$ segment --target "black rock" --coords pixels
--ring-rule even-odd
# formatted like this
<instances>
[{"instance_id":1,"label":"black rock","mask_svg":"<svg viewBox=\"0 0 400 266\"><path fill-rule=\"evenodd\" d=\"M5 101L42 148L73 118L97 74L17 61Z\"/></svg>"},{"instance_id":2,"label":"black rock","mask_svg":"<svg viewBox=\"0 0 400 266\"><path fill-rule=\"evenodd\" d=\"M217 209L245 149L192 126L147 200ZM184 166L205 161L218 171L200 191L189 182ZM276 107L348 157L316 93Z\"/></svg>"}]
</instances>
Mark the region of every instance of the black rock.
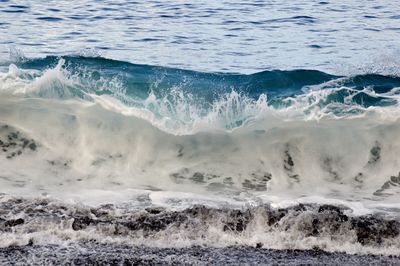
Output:
<instances>
[{"instance_id":1,"label":"black rock","mask_svg":"<svg viewBox=\"0 0 400 266\"><path fill-rule=\"evenodd\" d=\"M252 215L249 211L233 210L230 214L229 220L225 225L223 229L225 231L229 230L239 232L241 232L245 230L252 217Z\"/></svg>"},{"instance_id":2,"label":"black rock","mask_svg":"<svg viewBox=\"0 0 400 266\"><path fill-rule=\"evenodd\" d=\"M76 231L84 229L92 223L93 221L92 219L86 216L85 217L75 218L72 224L72 229Z\"/></svg>"},{"instance_id":3,"label":"black rock","mask_svg":"<svg viewBox=\"0 0 400 266\"><path fill-rule=\"evenodd\" d=\"M288 214L288 210L286 209L270 210L272 209L266 208L266 209L268 216L268 222L267 220L268 226L271 226L275 224L281 220L284 217Z\"/></svg>"},{"instance_id":4,"label":"black rock","mask_svg":"<svg viewBox=\"0 0 400 266\"><path fill-rule=\"evenodd\" d=\"M163 213L156 215L152 215L144 214L138 217L136 220L130 221L124 224L127 228L133 231L141 230L146 231L153 231L157 232L163 230L165 230L168 225L173 224L180 225L189 218L181 213L175 212L171 212L169 213Z\"/></svg>"},{"instance_id":5,"label":"black rock","mask_svg":"<svg viewBox=\"0 0 400 266\"><path fill-rule=\"evenodd\" d=\"M4 226L9 227L13 227L24 223L24 220L21 218L17 219L15 219L9 220L4 223Z\"/></svg>"},{"instance_id":6,"label":"black rock","mask_svg":"<svg viewBox=\"0 0 400 266\"><path fill-rule=\"evenodd\" d=\"M382 243L383 239L395 237L399 235L400 231L400 223L396 221L390 220L392 221L387 221L373 217L361 217L363 218L355 219L351 222L353 227L356 231L357 237L357 241L363 245L372 244L378 244Z\"/></svg>"},{"instance_id":7,"label":"black rock","mask_svg":"<svg viewBox=\"0 0 400 266\"><path fill-rule=\"evenodd\" d=\"M343 212L341 208L336 206L330 205L321 205L318 210L318 214L319 213L327 211L330 212L341 213Z\"/></svg>"},{"instance_id":8,"label":"black rock","mask_svg":"<svg viewBox=\"0 0 400 266\"><path fill-rule=\"evenodd\" d=\"M153 214L158 214L164 211L165 211L165 209L160 207L161 208L154 207L150 207L152 208L147 208L145 209L148 213Z\"/></svg>"}]
</instances>

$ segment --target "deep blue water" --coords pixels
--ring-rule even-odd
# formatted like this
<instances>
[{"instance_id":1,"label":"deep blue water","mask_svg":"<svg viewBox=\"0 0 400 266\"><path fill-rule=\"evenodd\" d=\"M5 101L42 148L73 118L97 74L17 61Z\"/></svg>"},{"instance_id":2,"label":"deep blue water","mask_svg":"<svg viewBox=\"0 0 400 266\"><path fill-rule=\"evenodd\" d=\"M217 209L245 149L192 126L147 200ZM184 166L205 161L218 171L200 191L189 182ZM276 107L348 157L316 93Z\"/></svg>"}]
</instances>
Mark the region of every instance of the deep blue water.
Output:
<instances>
[{"instance_id":1,"label":"deep blue water","mask_svg":"<svg viewBox=\"0 0 400 266\"><path fill-rule=\"evenodd\" d=\"M400 5L395 1L303 1L212 1L206 0L190 2L149 1L22 1L2 0L0 4L0 61L8 60L10 47L14 55L20 52L29 57L52 55L70 55L74 54L95 55L141 64L157 65L202 71L221 72L252 73L265 70L308 69L321 70L336 74L361 73L368 71L397 73L400 36Z\"/></svg>"}]
</instances>

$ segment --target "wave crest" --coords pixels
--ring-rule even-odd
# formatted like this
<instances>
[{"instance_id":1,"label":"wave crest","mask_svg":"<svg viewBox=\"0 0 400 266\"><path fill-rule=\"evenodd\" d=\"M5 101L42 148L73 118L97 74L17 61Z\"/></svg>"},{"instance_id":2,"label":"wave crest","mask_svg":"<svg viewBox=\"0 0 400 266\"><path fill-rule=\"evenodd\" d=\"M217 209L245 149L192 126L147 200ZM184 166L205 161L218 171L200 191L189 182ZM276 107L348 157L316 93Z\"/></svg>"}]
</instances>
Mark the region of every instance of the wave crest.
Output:
<instances>
[{"instance_id":1,"label":"wave crest","mask_svg":"<svg viewBox=\"0 0 400 266\"><path fill-rule=\"evenodd\" d=\"M101 58L67 57L59 59L55 57L47 57L42 59L28 60L21 63L19 68L15 65L10 65L8 73L1 74L0 91L30 97L48 98L60 100L77 99L92 102L96 101L106 106L113 106L113 110L121 113L134 115L147 119L154 125L165 131L175 134L188 134L210 130L231 130L242 127L256 121L270 118L312 120L327 117L350 117L363 114L367 111L374 111L387 107L397 110L399 95L400 79L396 77L371 74L348 77L339 77L313 70L267 71L249 75L212 73L205 73L152 66L138 65Z\"/></svg>"}]
</instances>

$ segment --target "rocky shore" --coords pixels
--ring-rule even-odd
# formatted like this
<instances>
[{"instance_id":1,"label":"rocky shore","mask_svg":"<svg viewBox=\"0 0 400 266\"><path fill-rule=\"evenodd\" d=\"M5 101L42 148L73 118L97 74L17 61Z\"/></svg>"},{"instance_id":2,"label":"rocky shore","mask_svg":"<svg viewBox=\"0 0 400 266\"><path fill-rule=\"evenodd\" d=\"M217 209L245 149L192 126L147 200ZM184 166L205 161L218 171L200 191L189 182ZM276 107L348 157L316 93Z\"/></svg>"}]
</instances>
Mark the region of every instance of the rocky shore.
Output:
<instances>
[{"instance_id":1,"label":"rocky shore","mask_svg":"<svg viewBox=\"0 0 400 266\"><path fill-rule=\"evenodd\" d=\"M228 247L222 248L200 247L196 246L188 248L153 248L141 246L137 247L108 245L91 242L76 245L60 246L53 245L35 246L11 247L0 249L0 264L5 265L19 265L27 263L34 265L208 265L212 264L227 265L398 265L400 262L400 257L388 256L360 255L351 255L343 253L330 253L319 250L274 250L251 247Z\"/></svg>"}]
</instances>

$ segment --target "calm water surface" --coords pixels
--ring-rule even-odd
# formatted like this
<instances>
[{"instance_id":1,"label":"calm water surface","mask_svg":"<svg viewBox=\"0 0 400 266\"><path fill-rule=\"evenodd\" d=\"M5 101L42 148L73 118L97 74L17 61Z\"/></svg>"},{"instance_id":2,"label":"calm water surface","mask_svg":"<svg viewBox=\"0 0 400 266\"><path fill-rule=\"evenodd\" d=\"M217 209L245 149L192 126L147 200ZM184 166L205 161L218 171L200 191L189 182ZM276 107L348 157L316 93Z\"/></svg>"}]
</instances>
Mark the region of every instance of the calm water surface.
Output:
<instances>
[{"instance_id":1,"label":"calm water surface","mask_svg":"<svg viewBox=\"0 0 400 266\"><path fill-rule=\"evenodd\" d=\"M73 54L100 55L110 58L144 64L150 64L206 71L215 71L249 73L269 69L289 69L306 68L336 72L363 67L376 68L383 66L397 65L394 61L399 53L400 29L400 6L397 1L281 1L212 1L208 0L196 1L104 1L20 1L0 0L0 60L4 61L9 59L10 49L20 51L28 57L51 55L69 55Z\"/></svg>"}]
</instances>

